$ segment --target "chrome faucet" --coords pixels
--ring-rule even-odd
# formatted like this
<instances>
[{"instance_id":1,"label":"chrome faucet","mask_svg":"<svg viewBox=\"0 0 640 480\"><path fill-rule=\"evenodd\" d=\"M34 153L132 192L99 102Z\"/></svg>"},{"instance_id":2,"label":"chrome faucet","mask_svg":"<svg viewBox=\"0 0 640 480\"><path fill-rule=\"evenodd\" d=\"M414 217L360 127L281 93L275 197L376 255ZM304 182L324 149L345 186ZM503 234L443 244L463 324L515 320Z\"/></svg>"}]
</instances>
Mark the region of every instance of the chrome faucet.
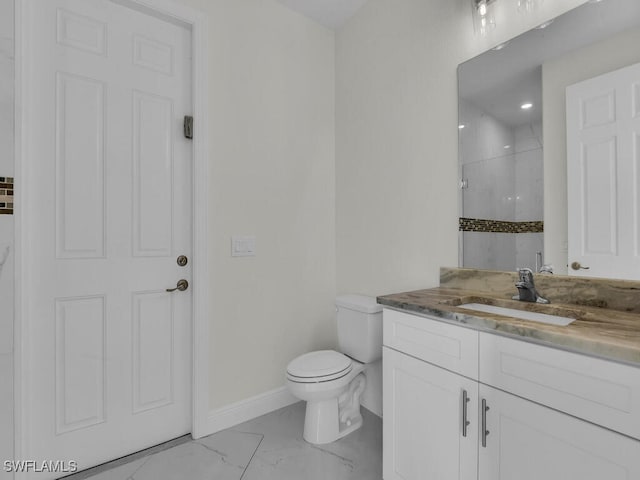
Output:
<instances>
[{"instance_id":1,"label":"chrome faucet","mask_svg":"<svg viewBox=\"0 0 640 480\"><path fill-rule=\"evenodd\" d=\"M517 271L519 275L519 281L514 285L518 288L519 294L512 297L515 300L546 304L550 303L548 300L540 296L536 289L534 284L533 273L530 268L519 268Z\"/></svg>"}]
</instances>

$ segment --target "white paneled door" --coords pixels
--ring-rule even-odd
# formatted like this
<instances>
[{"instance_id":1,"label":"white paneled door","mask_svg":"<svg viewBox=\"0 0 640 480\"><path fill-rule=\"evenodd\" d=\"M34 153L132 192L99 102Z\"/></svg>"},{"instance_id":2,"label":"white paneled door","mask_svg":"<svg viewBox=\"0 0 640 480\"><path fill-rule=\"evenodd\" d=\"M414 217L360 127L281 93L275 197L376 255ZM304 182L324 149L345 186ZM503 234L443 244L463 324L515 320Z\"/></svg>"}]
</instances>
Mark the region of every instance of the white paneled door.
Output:
<instances>
[{"instance_id":1,"label":"white paneled door","mask_svg":"<svg viewBox=\"0 0 640 480\"><path fill-rule=\"evenodd\" d=\"M183 116L191 114L191 31L186 27L120 2L104 0L29 0L24 3L30 43L30 64L26 64L29 137L38 140L28 145L29 211L38 213L26 219L28 265L24 265L30 297L27 378L25 451L33 461L74 460L83 469L188 433L191 425L191 290L168 292L181 278L191 282L191 262L178 266L177 257L184 254L191 261L191 143L183 135ZM41 479L60 476L54 473L37 475Z\"/></svg>"},{"instance_id":2,"label":"white paneled door","mask_svg":"<svg viewBox=\"0 0 640 480\"><path fill-rule=\"evenodd\" d=\"M621 278L640 280L640 63L567 87L568 231L569 274Z\"/></svg>"}]
</instances>

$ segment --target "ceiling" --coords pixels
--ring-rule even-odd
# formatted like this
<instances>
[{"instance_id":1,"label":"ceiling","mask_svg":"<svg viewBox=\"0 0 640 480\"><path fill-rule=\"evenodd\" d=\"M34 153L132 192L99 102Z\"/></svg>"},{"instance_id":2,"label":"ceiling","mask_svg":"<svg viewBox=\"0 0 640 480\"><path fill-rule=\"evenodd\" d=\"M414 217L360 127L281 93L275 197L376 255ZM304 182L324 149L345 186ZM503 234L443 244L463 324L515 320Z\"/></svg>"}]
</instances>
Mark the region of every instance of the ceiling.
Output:
<instances>
[{"instance_id":1,"label":"ceiling","mask_svg":"<svg viewBox=\"0 0 640 480\"><path fill-rule=\"evenodd\" d=\"M291 9L308 17L333 30L337 30L363 6L369 0L276 0L280 3Z\"/></svg>"}]
</instances>

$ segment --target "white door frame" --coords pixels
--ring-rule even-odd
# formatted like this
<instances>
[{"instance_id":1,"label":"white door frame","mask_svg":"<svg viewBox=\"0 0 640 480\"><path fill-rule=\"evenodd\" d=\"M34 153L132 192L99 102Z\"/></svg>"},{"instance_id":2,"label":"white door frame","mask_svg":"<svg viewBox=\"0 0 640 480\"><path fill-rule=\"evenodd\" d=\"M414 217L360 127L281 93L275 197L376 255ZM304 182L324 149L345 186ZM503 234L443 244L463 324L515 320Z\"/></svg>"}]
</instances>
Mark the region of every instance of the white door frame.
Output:
<instances>
[{"instance_id":1,"label":"white door frame","mask_svg":"<svg viewBox=\"0 0 640 480\"><path fill-rule=\"evenodd\" d=\"M192 357L192 434L195 439L206 435L209 406L209 313L208 296L210 289L208 266L208 171L209 146L207 139L208 125L208 20L202 12L170 0L103 0L123 4L131 8L147 10L159 15L177 20L191 27L192 51L192 94L194 125L192 183L192 202L193 256L197 261L193 262ZM16 184L15 221L15 237L14 396L14 458L18 460L44 460L29 458L29 439L27 438L29 415L23 399L29 399L29 367L30 295L27 265L30 257L30 232L26 220L38 207L29 203L30 178L38 173L33 167L29 145L36 140L31 137L29 110L30 93L29 76L25 70L32 55L32 37L25 12L31 0L15 0L15 180ZM22 474L16 474L16 478L22 478Z\"/></svg>"}]
</instances>

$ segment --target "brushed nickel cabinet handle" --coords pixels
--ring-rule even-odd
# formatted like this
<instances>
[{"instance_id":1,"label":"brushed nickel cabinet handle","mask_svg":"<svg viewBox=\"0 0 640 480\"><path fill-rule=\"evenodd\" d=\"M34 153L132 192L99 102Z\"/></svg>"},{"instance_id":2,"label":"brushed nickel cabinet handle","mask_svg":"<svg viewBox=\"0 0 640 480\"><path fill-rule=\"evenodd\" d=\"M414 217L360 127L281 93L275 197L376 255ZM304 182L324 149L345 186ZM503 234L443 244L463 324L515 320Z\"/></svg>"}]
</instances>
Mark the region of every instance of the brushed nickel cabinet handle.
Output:
<instances>
[{"instance_id":1,"label":"brushed nickel cabinet handle","mask_svg":"<svg viewBox=\"0 0 640 480\"><path fill-rule=\"evenodd\" d=\"M471 401L466 390L463 390L462 395L462 433L463 437L467 437L467 428L470 424L470 421L468 421L468 408L467 404Z\"/></svg>"},{"instance_id":2,"label":"brushed nickel cabinet handle","mask_svg":"<svg viewBox=\"0 0 640 480\"><path fill-rule=\"evenodd\" d=\"M489 432L491 431L487 430L486 412L490 409L487 403L486 399L482 399L482 421L481 419L482 425L481 424L482 434L482 447L486 448L487 440L486 442L487 436L491 433Z\"/></svg>"}]
</instances>

